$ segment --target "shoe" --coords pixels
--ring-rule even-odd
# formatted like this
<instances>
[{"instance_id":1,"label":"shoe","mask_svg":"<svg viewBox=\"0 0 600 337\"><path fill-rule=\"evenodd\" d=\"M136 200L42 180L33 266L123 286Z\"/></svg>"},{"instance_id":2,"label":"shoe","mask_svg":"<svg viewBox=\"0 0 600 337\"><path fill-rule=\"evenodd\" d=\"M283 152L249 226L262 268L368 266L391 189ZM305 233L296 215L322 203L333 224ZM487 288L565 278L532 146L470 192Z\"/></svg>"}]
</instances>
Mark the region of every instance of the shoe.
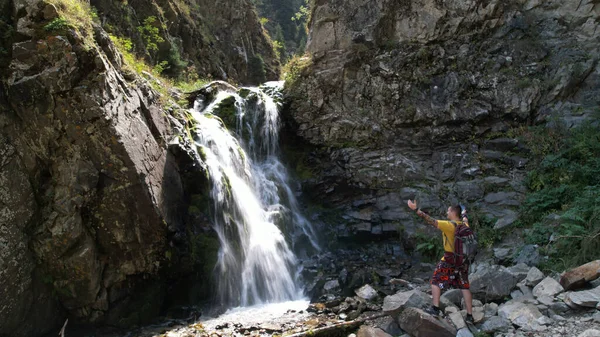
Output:
<instances>
[{"instance_id":1,"label":"shoe","mask_svg":"<svg viewBox=\"0 0 600 337\"><path fill-rule=\"evenodd\" d=\"M465 322L468 324L474 325L474 320L472 315L471 314L467 314L466 319L465 317Z\"/></svg>"},{"instance_id":2,"label":"shoe","mask_svg":"<svg viewBox=\"0 0 600 337\"><path fill-rule=\"evenodd\" d=\"M440 309L440 308L433 306L430 307L425 309L424 311L429 314L436 317L442 317L442 312Z\"/></svg>"}]
</instances>

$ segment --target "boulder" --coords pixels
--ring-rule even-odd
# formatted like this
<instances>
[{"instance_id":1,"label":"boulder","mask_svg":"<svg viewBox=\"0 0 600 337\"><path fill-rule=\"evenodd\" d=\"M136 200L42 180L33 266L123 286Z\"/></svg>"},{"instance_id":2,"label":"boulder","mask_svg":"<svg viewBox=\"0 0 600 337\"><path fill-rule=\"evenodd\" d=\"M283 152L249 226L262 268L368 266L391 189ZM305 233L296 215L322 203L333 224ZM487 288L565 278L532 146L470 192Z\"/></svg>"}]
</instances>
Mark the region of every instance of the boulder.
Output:
<instances>
[{"instance_id":1,"label":"boulder","mask_svg":"<svg viewBox=\"0 0 600 337\"><path fill-rule=\"evenodd\" d=\"M356 295L359 297L364 299L368 301L373 299L377 297L378 296L378 292L372 287L368 284L366 284L360 288L355 290Z\"/></svg>"},{"instance_id":2,"label":"boulder","mask_svg":"<svg viewBox=\"0 0 600 337\"><path fill-rule=\"evenodd\" d=\"M383 329L368 326L366 325L362 325L356 334L356 337L391 337L391 335L382 330Z\"/></svg>"},{"instance_id":3,"label":"boulder","mask_svg":"<svg viewBox=\"0 0 600 337\"><path fill-rule=\"evenodd\" d=\"M586 283L594 280L600 278L600 260L596 260L570 270L566 272L562 275L560 279L560 283L565 290L571 290L579 288L586 284Z\"/></svg>"},{"instance_id":4,"label":"boulder","mask_svg":"<svg viewBox=\"0 0 600 337\"><path fill-rule=\"evenodd\" d=\"M509 248L496 248L493 250L495 259L499 262L503 262L508 260L510 257L511 249Z\"/></svg>"},{"instance_id":5,"label":"boulder","mask_svg":"<svg viewBox=\"0 0 600 337\"><path fill-rule=\"evenodd\" d=\"M461 312L455 312L453 313L452 313L448 316L453 325L459 330L466 327L466 322L465 322Z\"/></svg>"},{"instance_id":6,"label":"boulder","mask_svg":"<svg viewBox=\"0 0 600 337\"><path fill-rule=\"evenodd\" d=\"M324 292L328 293L337 291L340 289L340 285L338 280L336 278L335 280L331 280L326 282L323 287Z\"/></svg>"},{"instance_id":7,"label":"boulder","mask_svg":"<svg viewBox=\"0 0 600 337\"><path fill-rule=\"evenodd\" d=\"M590 329L586 330L577 336L580 337L600 337L600 330L593 329Z\"/></svg>"},{"instance_id":8,"label":"boulder","mask_svg":"<svg viewBox=\"0 0 600 337\"><path fill-rule=\"evenodd\" d=\"M493 316L487 320L481 325L480 330L486 333L491 334L499 332L507 332L512 326L511 322L507 319L502 317L497 316Z\"/></svg>"},{"instance_id":9,"label":"boulder","mask_svg":"<svg viewBox=\"0 0 600 337\"><path fill-rule=\"evenodd\" d=\"M570 306L575 305L581 307L586 307L593 308L597 306L600 301L600 287L599 287L589 290L580 291L567 293L565 297L565 303Z\"/></svg>"},{"instance_id":10,"label":"boulder","mask_svg":"<svg viewBox=\"0 0 600 337\"><path fill-rule=\"evenodd\" d=\"M494 316L497 315L498 309L498 304L497 304L493 302L489 303L486 303L484 306L484 314L486 318L489 318Z\"/></svg>"},{"instance_id":11,"label":"boulder","mask_svg":"<svg viewBox=\"0 0 600 337\"><path fill-rule=\"evenodd\" d=\"M520 282L526 278L530 269L530 268L527 264L523 263L519 263L515 265L508 268L508 271L514 276L518 283L519 282Z\"/></svg>"},{"instance_id":12,"label":"boulder","mask_svg":"<svg viewBox=\"0 0 600 337\"><path fill-rule=\"evenodd\" d=\"M462 293L460 289L452 289L443 293L440 298L440 305L443 309L447 306L452 305L459 306L460 308L462 297L463 299Z\"/></svg>"},{"instance_id":13,"label":"boulder","mask_svg":"<svg viewBox=\"0 0 600 337\"><path fill-rule=\"evenodd\" d=\"M490 301L503 299L511 294L510 293L517 283L517 280L511 272L510 273L506 267L495 265L480 265L476 272L470 276L471 286L471 291L475 297L480 298L486 301Z\"/></svg>"},{"instance_id":14,"label":"boulder","mask_svg":"<svg viewBox=\"0 0 600 337\"><path fill-rule=\"evenodd\" d=\"M383 307L382 309L385 313L394 317L400 314L404 310L409 307L419 308L422 309L428 307L431 303L431 298L426 294L418 290L410 290L412 291L400 292L394 295L386 296L384 299Z\"/></svg>"},{"instance_id":15,"label":"boulder","mask_svg":"<svg viewBox=\"0 0 600 337\"><path fill-rule=\"evenodd\" d=\"M474 336L470 330L466 327L459 329L456 335L456 337L474 337Z\"/></svg>"},{"instance_id":16,"label":"boulder","mask_svg":"<svg viewBox=\"0 0 600 337\"><path fill-rule=\"evenodd\" d=\"M389 316L385 316L381 318L376 320L374 326L381 329L387 333L393 336L398 336L402 334L403 333L395 319Z\"/></svg>"},{"instance_id":17,"label":"boulder","mask_svg":"<svg viewBox=\"0 0 600 337\"><path fill-rule=\"evenodd\" d=\"M536 298L546 296L552 297L564 291L563 287L557 281L550 277L546 277L545 279L541 281L538 285L535 286L533 290L533 294Z\"/></svg>"},{"instance_id":18,"label":"boulder","mask_svg":"<svg viewBox=\"0 0 600 337\"><path fill-rule=\"evenodd\" d=\"M537 319L543 316L542 314L535 305L522 302L518 300L512 300L505 303L499 307L498 314L501 318L506 319L525 330L530 331L538 331L543 330Z\"/></svg>"},{"instance_id":19,"label":"boulder","mask_svg":"<svg viewBox=\"0 0 600 337\"><path fill-rule=\"evenodd\" d=\"M525 281L526 281L526 285L529 286L533 287L543 280L544 276L544 275L539 269L535 267L531 267L531 268L528 272Z\"/></svg>"},{"instance_id":20,"label":"boulder","mask_svg":"<svg viewBox=\"0 0 600 337\"><path fill-rule=\"evenodd\" d=\"M529 266L535 266L539 264L540 256L538 250L538 245L527 245L523 247L514 260L515 263L523 263Z\"/></svg>"},{"instance_id":21,"label":"boulder","mask_svg":"<svg viewBox=\"0 0 600 337\"><path fill-rule=\"evenodd\" d=\"M398 318L399 323L401 328L412 336L417 337L428 337L432 336L441 337L454 337L457 333L456 329L444 321L433 317L420 309L410 307L403 311Z\"/></svg>"}]
</instances>

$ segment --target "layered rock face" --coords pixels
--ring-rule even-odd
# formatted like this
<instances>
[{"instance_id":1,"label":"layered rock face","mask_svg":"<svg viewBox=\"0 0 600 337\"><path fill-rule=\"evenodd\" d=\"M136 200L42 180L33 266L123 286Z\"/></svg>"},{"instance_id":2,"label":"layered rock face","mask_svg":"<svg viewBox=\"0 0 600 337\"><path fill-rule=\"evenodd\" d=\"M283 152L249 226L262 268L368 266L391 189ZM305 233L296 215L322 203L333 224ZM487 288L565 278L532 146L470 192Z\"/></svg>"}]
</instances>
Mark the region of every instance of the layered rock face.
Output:
<instances>
[{"instance_id":1,"label":"layered rock face","mask_svg":"<svg viewBox=\"0 0 600 337\"><path fill-rule=\"evenodd\" d=\"M156 21L151 24L158 32L163 41L158 44L158 51L147 50L146 55L152 58L154 62L168 61L169 65L165 72L169 73L178 67L191 67L189 72L196 72L204 76L210 76L215 79L230 80L242 83L260 84L256 81L265 81L256 76L256 68L262 63L264 67L266 79L273 80L278 79L279 69L279 62L273 50L272 43L260 23L252 2L248 0L204 0L196 1L174 0L135 0L126 2L114 0L93 0L89 3L98 10L98 15L105 28L113 35L130 37L139 52L147 47L144 36L137 31L148 17L155 17ZM185 64L175 64L181 62L176 56L180 53L183 60L190 60Z\"/></svg>"},{"instance_id":2,"label":"layered rock face","mask_svg":"<svg viewBox=\"0 0 600 337\"><path fill-rule=\"evenodd\" d=\"M336 1L316 1L312 14L306 64L286 84L288 99L288 126L310 147L300 163L309 173L299 174L305 178L305 188L317 200L328 202L347 215L344 219L354 231L380 233L403 227L408 234L414 231L414 219L404 204L406 199L416 197L421 206L437 214L445 214L446 205L460 201L490 217L499 219L496 227L507 226L517 218L514 209L523 193L522 183L529 150L514 137L522 125L560 118L570 124L583 122L597 109L600 86L598 60L600 7L595 1L430 1L340 0Z\"/></svg>"},{"instance_id":3,"label":"layered rock face","mask_svg":"<svg viewBox=\"0 0 600 337\"><path fill-rule=\"evenodd\" d=\"M183 130L177 107L166 110L146 80L136 76L126 79L121 74L122 58L103 29L95 25L89 30L72 27L59 34L43 28L57 16L55 7L43 1L18 1L0 1L3 11L0 23L13 29L2 42L2 59L8 61L0 66L0 296L0 336L39 336L61 325L68 316L72 325L79 322L129 326L146 322L156 316L163 307L178 300L197 303L198 297L208 297L207 291L197 288L206 284L212 267L206 257L217 253L218 242L205 235L208 222L199 209L192 216L188 210L192 194L201 200L206 176L186 151L184 138L176 135ZM223 61L233 69L236 65Z\"/></svg>"}]
</instances>

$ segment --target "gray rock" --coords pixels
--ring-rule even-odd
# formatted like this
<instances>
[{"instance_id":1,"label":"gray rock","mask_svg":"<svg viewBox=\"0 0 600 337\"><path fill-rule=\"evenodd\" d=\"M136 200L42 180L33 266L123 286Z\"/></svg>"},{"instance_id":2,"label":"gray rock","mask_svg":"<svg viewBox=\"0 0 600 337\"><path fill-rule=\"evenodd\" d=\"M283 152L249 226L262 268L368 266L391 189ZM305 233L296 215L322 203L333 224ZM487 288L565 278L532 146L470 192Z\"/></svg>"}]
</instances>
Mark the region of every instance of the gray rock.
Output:
<instances>
[{"instance_id":1,"label":"gray rock","mask_svg":"<svg viewBox=\"0 0 600 337\"><path fill-rule=\"evenodd\" d=\"M497 220L494 226L494 230L499 230L507 227L511 225L518 219L518 215L516 212L508 210L509 211L506 211L504 216Z\"/></svg>"},{"instance_id":2,"label":"gray rock","mask_svg":"<svg viewBox=\"0 0 600 337\"><path fill-rule=\"evenodd\" d=\"M454 337L457 333L456 329L444 321L435 318L419 309L410 307L403 311L398 318L399 323L401 328L412 336L427 336L450 337Z\"/></svg>"},{"instance_id":3,"label":"gray rock","mask_svg":"<svg viewBox=\"0 0 600 337\"><path fill-rule=\"evenodd\" d=\"M481 331L491 334L501 332L507 332L512 326L511 322L508 319L497 316L493 316L485 321L480 328Z\"/></svg>"},{"instance_id":4,"label":"gray rock","mask_svg":"<svg viewBox=\"0 0 600 337\"><path fill-rule=\"evenodd\" d=\"M530 268L529 266L523 263L519 263L515 265L507 268L509 272L513 274L513 275L517 281L518 282L520 282L526 278Z\"/></svg>"},{"instance_id":5,"label":"gray rock","mask_svg":"<svg viewBox=\"0 0 600 337\"><path fill-rule=\"evenodd\" d=\"M512 300L505 303L498 308L498 315L503 318L509 320L516 325L527 331L542 331L541 325L537 321L542 315L535 305L524 303L518 300Z\"/></svg>"},{"instance_id":6,"label":"gray rock","mask_svg":"<svg viewBox=\"0 0 600 337\"><path fill-rule=\"evenodd\" d=\"M568 305L563 302L555 302L549 305L549 309L555 312L556 313L560 314L568 312L570 309Z\"/></svg>"},{"instance_id":7,"label":"gray rock","mask_svg":"<svg viewBox=\"0 0 600 337\"><path fill-rule=\"evenodd\" d=\"M473 337L474 335L472 333L467 327L464 327L457 331L456 337Z\"/></svg>"},{"instance_id":8,"label":"gray rock","mask_svg":"<svg viewBox=\"0 0 600 337\"><path fill-rule=\"evenodd\" d=\"M423 309L431 305L431 298L426 294L418 290L412 290L405 292L400 292L394 295L388 296L384 298L383 308L382 309L385 313L394 317L400 314L405 309L410 307L419 308Z\"/></svg>"},{"instance_id":9,"label":"gray rock","mask_svg":"<svg viewBox=\"0 0 600 337\"><path fill-rule=\"evenodd\" d=\"M481 265L470 277L472 293L478 298L489 301L504 299L507 296L509 296L517 281L511 272L510 272L504 267L496 265Z\"/></svg>"},{"instance_id":10,"label":"gray rock","mask_svg":"<svg viewBox=\"0 0 600 337\"><path fill-rule=\"evenodd\" d=\"M448 316L455 328L459 330L466 327L466 324L463 317L461 312L455 312L453 313L452 313Z\"/></svg>"},{"instance_id":11,"label":"gray rock","mask_svg":"<svg viewBox=\"0 0 600 337\"><path fill-rule=\"evenodd\" d=\"M539 269L535 267L531 267L531 268L528 272L526 278L526 285L533 287L543 280L544 276L544 275Z\"/></svg>"},{"instance_id":12,"label":"gray rock","mask_svg":"<svg viewBox=\"0 0 600 337\"><path fill-rule=\"evenodd\" d=\"M593 329L590 329L586 330L577 336L580 337L600 337L600 330Z\"/></svg>"},{"instance_id":13,"label":"gray rock","mask_svg":"<svg viewBox=\"0 0 600 337\"><path fill-rule=\"evenodd\" d=\"M546 296L552 297L560 293L564 290L562 286L557 281L550 277L546 277L537 285L533 289L533 294L536 298Z\"/></svg>"},{"instance_id":14,"label":"gray rock","mask_svg":"<svg viewBox=\"0 0 600 337\"><path fill-rule=\"evenodd\" d=\"M554 323L554 320L546 316L542 316L538 318L537 321L540 325L550 325Z\"/></svg>"},{"instance_id":15,"label":"gray rock","mask_svg":"<svg viewBox=\"0 0 600 337\"><path fill-rule=\"evenodd\" d=\"M498 304L492 302L490 303L486 303L484 306L484 313L486 318L488 318L497 315L498 309Z\"/></svg>"},{"instance_id":16,"label":"gray rock","mask_svg":"<svg viewBox=\"0 0 600 337\"><path fill-rule=\"evenodd\" d=\"M378 296L378 292L368 284L366 284L360 288L355 290L356 295L368 301L374 299Z\"/></svg>"},{"instance_id":17,"label":"gray rock","mask_svg":"<svg viewBox=\"0 0 600 337\"><path fill-rule=\"evenodd\" d=\"M336 291L340 289L340 285L338 280L336 279L332 280L330 280L325 283L323 287L323 290L326 292L332 292Z\"/></svg>"},{"instance_id":18,"label":"gray rock","mask_svg":"<svg viewBox=\"0 0 600 337\"><path fill-rule=\"evenodd\" d=\"M508 260L510 257L511 249L509 248L496 248L492 251L494 252L494 256L499 262L503 262Z\"/></svg>"},{"instance_id":19,"label":"gray rock","mask_svg":"<svg viewBox=\"0 0 600 337\"><path fill-rule=\"evenodd\" d=\"M594 322L599 323L600 323L600 311L598 312L596 312L593 316L593 318Z\"/></svg>"},{"instance_id":20,"label":"gray rock","mask_svg":"<svg viewBox=\"0 0 600 337\"><path fill-rule=\"evenodd\" d=\"M523 263L529 266L537 266L539 263L540 257L537 245L527 245L522 248L518 254L514 259L514 263Z\"/></svg>"},{"instance_id":21,"label":"gray rock","mask_svg":"<svg viewBox=\"0 0 600 337\"><path fill-rule=\"evenodd\" d=\"M589 290L580 291L567 293L565 297L565 302L569 305L573 304L577 306L593 308L597 306L600 301L600 287L598 287L593 289Z\"/></svg>"},{"instance_id":22,"label":"gray rock","mask_svg":"<svg viewBox=\"0 0 600 337\"><path fill-rule=\"evenodd\" d=\"M554 298L549 296L541 296L537 298L537 299L540 303L549 307L554 303Z\"/></svg>"},{"instance_id":23,"label":"gray rock","mask_svg":"<svg viewBox=\"0 0 600 337\"><path fill-rule=\"evenodd\" d=\"M516 299L521 298L524 296L522 292L519 290L513 290L510 295L512 299Z\"/></svg>"},{"instance_id":24,"label":"gray rock","mask_svg":"<svg viewBox=\"0 0 600 337\"><path fill-rule=\"evenodd\" d=\"M374 326L379 328L386 332L387 333L393 336L398 336L402 334L403 332L400 328L399 324L397 323L395 319L390 316L385 316L375 321L375 322Z\"/></svg>"},{"instance_id":25,"label":"gray rock","mask_svg":"<svg viewBox=\"0 0 600 337\"><path fill-rule=\"evenodd\" d=\"M441 295L440 300L440 304L444 303L444 308L449 305L461 306L461 301L463 298L462 293L460 289L452 289L447 291L446 291Z\"/></svg>"},{"instance_id":26,"label":"gray rock","mask_svg":"<svg viewBox=\"0 0 600 337\"><path fill-rule=\"evenodd\" d=\"M391 335L382 330L383 329L368 326L366 325L362 325L356 334L356 337L391 337Z\"/></svg>"}]
</instances>

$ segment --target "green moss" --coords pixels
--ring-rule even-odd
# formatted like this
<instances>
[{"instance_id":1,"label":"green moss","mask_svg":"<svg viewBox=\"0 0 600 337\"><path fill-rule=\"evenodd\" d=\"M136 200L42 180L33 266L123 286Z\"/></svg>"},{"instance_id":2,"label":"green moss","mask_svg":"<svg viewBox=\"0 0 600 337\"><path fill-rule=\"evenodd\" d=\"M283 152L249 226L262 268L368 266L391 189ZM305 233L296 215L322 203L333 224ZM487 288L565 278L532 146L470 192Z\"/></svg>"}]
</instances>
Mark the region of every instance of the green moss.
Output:
<instances>
[{"instance_id":1,"label":"green moss","mask_svg":"<svg viewBox=\"0 0 600 337\"><path fill-rule=\"evenodd\" d=\"M229 129L234 129L237 124L238 118L238 112L235 104L236 102L235 97L231 96L223 100L217 105L213 111L213 113L221 119L225 126Z\"/></svg>"}]
</instances>

